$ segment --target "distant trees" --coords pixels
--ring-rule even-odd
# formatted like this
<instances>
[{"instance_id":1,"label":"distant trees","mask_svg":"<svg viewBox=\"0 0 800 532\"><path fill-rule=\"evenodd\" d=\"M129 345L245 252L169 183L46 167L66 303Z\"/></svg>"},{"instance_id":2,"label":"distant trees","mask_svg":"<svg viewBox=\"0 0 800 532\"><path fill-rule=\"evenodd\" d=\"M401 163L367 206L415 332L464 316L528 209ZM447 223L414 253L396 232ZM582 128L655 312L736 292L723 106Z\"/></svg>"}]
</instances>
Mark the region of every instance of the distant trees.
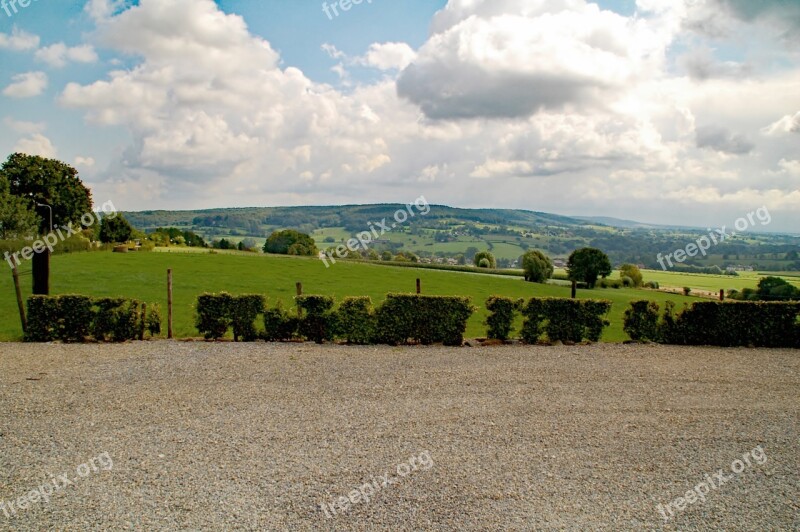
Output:
<instances>
[{"instance_id":1,"label":"distant trees","mask_svg":"<svg viewBox=\"0 0 800 532\"><path fill-rule=\"evenodd\" d=\"M319 252L315 242L309 235L293 230L274 231L267 240L263 248L265 253L305 256L316 256Z\"/></svg>"},{"instance_id":2,"label":"distant trees","mask_svg":"<svg viewBox=\"0 0 800 532\"><path fill-rule=\"evenodd\" d=\"M607 255L599 249L586 247L576 250L569 256L567 264L567 269L570 280L585 282L591 288L595 287L598 277L606 277L612 273L612 267L610 261Z\"/></svg>"},{"instance_id":3,"label":"distant trees","mask_svg":"<svg viewBox=\"0 0 800 532\"><path fill-rule=\"evenodd\" d=\"M622 278L629 277L634 287L641 287L643 284L643 276L638 266L631 264L623 264L620 268L620 277Z\"/></svg>"},{"instance_id":4,"label":"distant trees","mask_svg":"<svg viewBox=\"0 0 800 532\"><path fill-rule=\"evenodd\" d=\"M497 266L496 260L494 256L491 252L487 251L483 251L475 254L473 261L474 265L480 268L486 268L495 269Z\"/></svg>"},{"instance_id":5,"label":"distant trees","mask_svg":"<svg viewBox=\"0 0 800 532\"><path fill-rule=\"evenodd\" d=\"M100 241L104 243L123 243L130 240L134 230L130 223L119 213L112 217L105 217L101 220L99 235Z\"/></svg>"},{"instance_id":6,"label":"distant trees","mask_svg":"<svg viewBox=\"0 0 800 532\"><path fill-rule=\"evenodd\" d=\"M759 281L757 292L758 298L762 300L781 300L800 299L800 290L792 285L783 278L769 276L764 278Z\"/></svg>"},{"instance_id":7,"label":"distant trees","mask_svg":"<svg viewBox=\"0 0 800 532\"><path fill-rule=\"evenodd\" d=\"M553 276L554 267L550 258L540 251L534 250L524 254L521 261L524 272L525 280L529 282L544 283Z\"/></svg>"}]
</instances>

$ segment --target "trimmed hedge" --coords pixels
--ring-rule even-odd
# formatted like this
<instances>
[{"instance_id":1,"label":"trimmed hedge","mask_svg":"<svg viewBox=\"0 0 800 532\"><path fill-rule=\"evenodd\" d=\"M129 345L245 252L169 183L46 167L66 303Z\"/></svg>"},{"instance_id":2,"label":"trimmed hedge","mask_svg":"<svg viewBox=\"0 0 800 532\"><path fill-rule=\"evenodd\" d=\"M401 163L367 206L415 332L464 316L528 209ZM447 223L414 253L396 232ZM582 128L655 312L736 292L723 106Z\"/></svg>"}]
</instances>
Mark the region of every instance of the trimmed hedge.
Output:
<instances>
[{"instance_id":1,"label":"trimmed hedge","mask_svg":"<svg viewBox=\"0 0 800 532\"><path fill-rule=\"evenodd\" d=\"M261 334L262 339L269 342L282 341L292 341L298 334L300 320L296 317L290 315L283 307L281 302L279 301L276 307L265 309L263 314L264 330Z\"/></svg>"},{"instance_id":2,"label":"trimmed hedge","mask_svg":"<svg viewBox=\"0 0 800 532\"><path fill-rule=\"evenodd\" d=\"M486 302L486 308L491 313L487 318L485 323L488 327L487 334L488 338L498 340L507 341L513 330L513 324L516 312L523 302L522 300L517 301L510 298L496 296L492 296Z\"/></svg>"},{"instance_id":3,"label":"trimmed hedge","mask_svg":"<svg viewBox=\"0 0 800 532\"><path fill-rule=\"evenodd\" d=\"M521 333L524 342L530 344L536 343L545 332L550 343L558 341L579 343L585 340L596 342L600 340L603 330L609 323L605 318L611 308L612 302L603 300L584 300L560 298L531 298L522 309L522 313L525 319Z\"/></svg>"},{"instance_id":4,"label":"trimmed hedge","mask_svg":"<svg viewBox=\"0 0 800 532\"><path fill-rule=\"evenodd\" d=\"M335 303L334 298L330 296L308 295L302 295L295 298L297 306L301 311L301 315L299 327L301 335L306 338L320 344L327 340L329 341L334 338L335 328L335 314L331 311Z\"/></svg>"},{"instance_id":5,"label":"trimmed hedge","mask_svg":"<svg viewBox=\"0 0 800 532\"><path fill-rule=\"evenodd\" d=\"M233 298L232 305L230 309L234 340L237 341L252 342L259 338L255 323L258 316L264 312L266 305L266 298L261 295L243 295Z\"/></svg>"},{"instance_id":6,"label":"trimmed hedge","mask_svg":"<svg viewBox=\"0 0 800 532\"><path fill-rule=\"evenodd\" d=\"M371 298L367 297L348 297L343 300L336 312L337 336L346 340L349 344L366 345L370 344L375 335L376 321L376 317Z\"/></svg>"},{"instance_id":7,"label":"trimmed hedge","mask_svg":"<svg viewBox=\"0 0 800 532\"><path fill-rule=\"evenodd\" d=\"M143 341L146 329L154 336L161 331L161 315L157 305L153 305L153 312L145 317L142 303L136 300L120 298L93 298L77 295L62 295L58 296L32 296L27 300L28 319L25 342L46 342L56 340L67 342L84 342L91 337L100 342L112 341L119 342L138 339Z\"/></svg>"},{"instance_id":8,"label":"trimmed hedge","mask_svg":"<svg viewBox=\"0 0 800 532\"><path fill-rule=\"evenodd\" d=\"M800 348L800 302L702 301L685 308L678 314L674 314L674 303L668 302L662 315L658 318L659 308L658 303L634 302L625 315L625 329L632 339L646 339L666 344L687 345L704 345L726 347L751 346L756 347L791 347ZM658 321L654 333L651 326L655 315Z\"/></svg>"},{"instance_id":9,"label":"trimmed hedge","mask_svg":"<svg viewBox=\"0 0 800 532\"><path fill-rule=\"evenodd\" d=\"M217 294L202 294L198 296L196 326L198 330L207 340L223 338L232 327L235 341L254 341L259 337L255 324L258 315L264 312L266 301L263 295L244 295L234 296L225 292Z\"/></svg>"},{"instance_id":10,"label":"trimmed hedge","mask_svg":"<svg viewBox=\"0 0 800 532\"><path fill-rule=\"evenodd\" d=\"M398 345L412 339L426 345L440 342L448 346L459 346L463 344L463 335L466 330L467 321L476 309L472 306L469 297L388 294L386 299L376 313L376 328L374 342Z\"/></svg>"}]
</instances>

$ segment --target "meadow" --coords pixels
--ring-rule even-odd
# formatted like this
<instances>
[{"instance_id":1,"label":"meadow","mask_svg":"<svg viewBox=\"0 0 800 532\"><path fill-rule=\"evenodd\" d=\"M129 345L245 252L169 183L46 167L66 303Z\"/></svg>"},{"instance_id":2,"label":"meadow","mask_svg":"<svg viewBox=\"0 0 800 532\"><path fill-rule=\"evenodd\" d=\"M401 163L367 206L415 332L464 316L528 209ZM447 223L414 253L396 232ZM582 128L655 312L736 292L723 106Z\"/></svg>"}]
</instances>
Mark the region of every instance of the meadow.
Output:
<instances>
[{"instance_id":1,"label":"meadow","mask_svg":"<svg viewBox=\"0 0 800 532\"><path fill-rule=\"evenodd\" d=\"M240 253L127 253L94 252L54 255L51 264L51 294L74 293L95 296L121 296L159 303L166 314L166 271L171 267L174 278L174 330L177 337L198 337L194 322L196 298L202 292L261 293L267 295L270 305L282 300L284 305L291 306L296 282L303 282L304 293L333 295L339 300L347 296L369 295L378 305L388 292L414 292L416 277L421 279L423 293L435 295L468 295L479 309L468 323L467 337L480 337L486 334L484 322L487 313L482 306L492 294L524 299L537 296L569 297L569 287L528 283L518 278L467 273L380 266L367 263L341 262L326 269L322 262L316 259ZM661 302L672 300L679 304L698 301L692 297L629 289L579 290L579 298L610 299L614 304L609 318L611 325L606 331L602 341L617 342L628 339L622 330L622 316L630 300L646 298ZM0 289L5 295L0 301L0 341L19 341L22 335L10 272L0 279ZM30 274L21 275L24 298L31 294ZM30 271L30 264L26 264L21 271Z\"/></svg>"}]
</instances>

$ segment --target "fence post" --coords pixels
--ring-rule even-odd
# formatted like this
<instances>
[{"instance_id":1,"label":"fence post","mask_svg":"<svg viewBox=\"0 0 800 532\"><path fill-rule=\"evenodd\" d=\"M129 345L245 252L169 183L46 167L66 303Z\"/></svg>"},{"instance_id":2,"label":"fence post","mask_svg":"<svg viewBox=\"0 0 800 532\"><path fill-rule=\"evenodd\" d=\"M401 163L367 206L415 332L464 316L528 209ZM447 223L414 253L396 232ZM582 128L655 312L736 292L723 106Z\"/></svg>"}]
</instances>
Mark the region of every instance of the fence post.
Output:
<instances>
[{"instance_id":1,"label":"fence post","mask_svg":"<svg viewBox=\"0 0 800 532\"><path fill-rule=\"evenodd\" d=\"M19 282L19 278L16 263L12 267L12 275L14 283L17 301L21 322L23 333L27 333L27 324L21 290Z\"/></svg>"},{"instance_id":2,"label":"fence post","mask_svg":"<svg viewBox=\"0 0 800 532\"><path fill-rule=\"evenodd\" d=\"M303 289L302 284L301 282L297 282L296 285L296 295L298 296L302 296L303 294Z\"/></svg>"},{"instance_id":3,"label":"fence post","mask_svg":"<svg viewBox=\"0 0 800 532\"><path fill-rule=\"evenodd\" d=\"M719 297L721 302L724 302L725 300L725 296L724 289L720 289L720 292Z\"/></svg>"},{"instance_id":4,"label":"fence post","mask_svg":"<svg viewBox=\"0 0 800 532\"><path fill-rule=\"evenodd\" d=\"M417 278L416 281L416 294L421 294L421 279Z\"/></svg>"},{"instance_id":5,"label":"fence post","mask_svg":"<svg viewBox=\"0 0 800 532\"><path fill-rule=\"evenodd\" d=\"M571 298L574 299L576 298L577 292L577 282L576 280L572 280L571 294Z\"/></svg>"},{"instance_id":6,"label":"fence post","mask_svg":"<svg viewBox=\"0 0 800 532\"><path fill-rule=\"evenodd\" d=\"M173 280L172 269L168 269L168 335L168 339L173 339Z\"/></svg>"}]
</instances>

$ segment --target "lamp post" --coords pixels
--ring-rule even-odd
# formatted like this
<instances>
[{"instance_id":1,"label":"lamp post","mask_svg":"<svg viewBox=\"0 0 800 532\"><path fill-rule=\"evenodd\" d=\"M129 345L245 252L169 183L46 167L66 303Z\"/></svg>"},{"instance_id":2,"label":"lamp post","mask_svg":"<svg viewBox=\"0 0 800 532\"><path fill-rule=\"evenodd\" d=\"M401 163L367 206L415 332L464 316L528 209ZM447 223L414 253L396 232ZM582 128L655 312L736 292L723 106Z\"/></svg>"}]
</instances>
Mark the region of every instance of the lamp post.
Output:
<instances>
[{"instance_id":1,"label":"lamp post","mask_svg":"<svg viewBox=\"0 0 800 532\"><path fill-rule=\"evenodd\" d=\"M33 259L33 294L38 295L49 295L50 252L49 248L45 248L41 253L34 254ZM50 232L52 233L53 229L53 210L51 205L35 201L36 207L48 207L50 216L49 221Z\"/></svg>"}]
</instances>

